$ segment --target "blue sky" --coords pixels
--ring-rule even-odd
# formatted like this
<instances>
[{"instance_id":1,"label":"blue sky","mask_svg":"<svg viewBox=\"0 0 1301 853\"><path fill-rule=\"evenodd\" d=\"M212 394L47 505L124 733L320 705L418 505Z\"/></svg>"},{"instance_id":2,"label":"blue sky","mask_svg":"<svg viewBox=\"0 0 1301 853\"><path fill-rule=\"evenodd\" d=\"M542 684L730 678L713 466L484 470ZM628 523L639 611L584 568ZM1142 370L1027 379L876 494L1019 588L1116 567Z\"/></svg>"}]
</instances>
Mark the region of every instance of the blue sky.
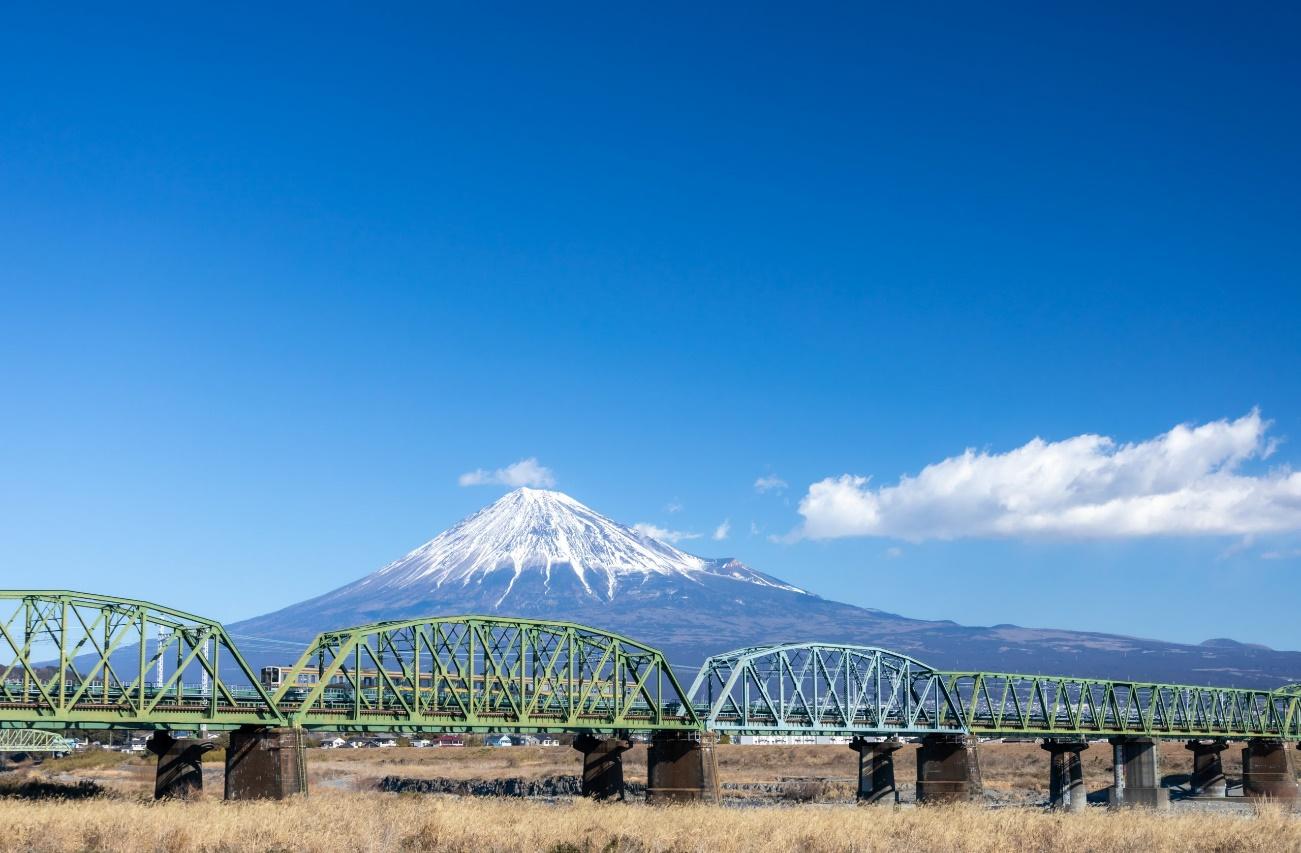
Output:
<instances>
[{"instance_id":1,"label":"blue sky","mask_svg":"<svg viewBox=\"0 0 1301 853\"><path fill-rule=\"evenodd\" d=\"M700 535L678 545L709 556L726 554L833 598L922 617L1116 631L1193 642L1220 636L1301 649L1295 587L1301 563L1299 336L1301 309L1301 117L1296 109L1298 11L1272 5L1116 4L1050 13L1031 3L905 9L659 6L642 12L604 7L388 10L231 6L201 14L164 5L141 13L5 10L0 32L0 573L6 586L55 586L137 595L226 619L254 615L350 581L407 551L505 490L458 480L533 458L559 488L618 520Z\"/></svg>"}]
</instances>

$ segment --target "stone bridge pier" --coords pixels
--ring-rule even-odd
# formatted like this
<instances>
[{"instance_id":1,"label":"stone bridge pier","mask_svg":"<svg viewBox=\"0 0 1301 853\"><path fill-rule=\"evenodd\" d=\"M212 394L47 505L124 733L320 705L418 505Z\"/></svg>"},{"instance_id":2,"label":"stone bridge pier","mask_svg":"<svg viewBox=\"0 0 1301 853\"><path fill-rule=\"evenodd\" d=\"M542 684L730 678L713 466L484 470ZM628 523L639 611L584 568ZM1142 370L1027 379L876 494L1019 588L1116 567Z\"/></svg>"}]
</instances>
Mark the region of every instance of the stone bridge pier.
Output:
<instances>
[{"instance_id":1,"label":"stone bridge pier","mask_svg":"<svg viewBox=\"0 0 1301 853\"><path fill-rule=\"evenodd\" d=\"M1190 779L1190 787L1192 796L1222 798L1226 796L1227 785L1222 762L1221 753L1229 747L1225 739L1213 739L1208 741L1204 740L1191 740L1184 747L1193 754L1193 767Z\"/></svg>"},{"instance_id":2,"label":"stone bridge pier","mask_svg":"<svg viewBox=\"0 0 1301 853\"><path fill-rule=\"evenodd\" d=\"M230 744L226 754L224 798L228 800L251 799L284 799L295 794L306 794L308 789L303 733L301 729L257 726L242 726L230 734Z\"/></svg>"},{"instance_id":3,"label":"stone bridge pier","mask_svg":"<svg viewBox=\"0 0 1301 853\"><path fill-rule=\"evenodd\" d=\"M880 741L869 741L860 737L851 739L850 748L859 754L857 801L861 804L879 803L892 805L899 802L899 793L896 787L893 753L902 748L905 744L897 738Z\"/></svg>"},{"instance_id":4,"label":"stone bridge pier","mask_svg":"<svg viewBox=\"0 0 1301 853\"><path fill-rule=\"evenodd\" d=\"M188 798L202 793L203 781L201 762L203 754L216 747L212 742L192 739L176 739L169 732L160 730L155 732L146 743L146 748L157 757L157 764L154 795L155 799L174 798Z\"/></svg>"},{"instance_id":5,"label":"stone bridge pier","mask_svg":"<svg viewBox=\"0 0 1301 853\"><path fill-rule=\"evenodd\" d=\"M575 738L572 746L583 754L583 769L581 785L582 796L598 800L624 800L625 794L622 754L633 746L631 741L622 737L598 737L584 732Z\"/></svg>"},{"instance_id":6,"label":"stone bridge pier","mask_svg":"<svg viewBox=\"0 0 1301 853\"><path fill-rule=\"evenodd\" d=\"M1245 796L1254 799L1270 799L1291 804L1301 801L1301 796L1296 779L1290 745L1284 740L1268 738L1251 738L1243 750L1243 787Z\"/></svg>"},{"instance_id":7,"label":"stone bridge pier","mask_svg":"<svg viewBox=\"0 0 1301 853\"><path fill-rule=\"evenodd\" d=\"M983 790L975 738L963 735L935 735L924 736L917 750L917 802L922 803L936 803L978 800Z\"/></svg>"},{"instance_id":8,"label":"stone bridge pier","mask_svg":"<svg viewBox=\"0 0 1301 853\"><path fill-rule=\"evenodd\" d=\"M1082 740L1047 739L1041 747L1050 753L1050 808L1075 812L1085 810L1087 806L1087 792L1083 779L1083 770L1081 758L1082 751L1088 749L1088 743Z\"/></svg>"},{"instance_id":9,"label":"stone bridge pier","mask_svg":"<svg viewBox=\"0 0 1301 853\"><path fill-rule=\"evenodd\" d=\"M648 777L647 802L655 803L702 801L719 803L719 785L715 750L716 736L708 732L684 731L661 731L653 733L648 754Z\"/></svg>"},{"instance_id":10,"label":"stone bridge pier","mask_svg":"<svg viewBox=\"0 0 1301 853\"><path fill-rule=\"evenodd\" d=\"M1109 792L1109 805L1116 807L1165 809L1169 804L1169 791L1160 786L1159 746L1157 741L1149 737L1120 736L1109 739L1113 747L1114 782Z\"/></svg>"}]
</instances>

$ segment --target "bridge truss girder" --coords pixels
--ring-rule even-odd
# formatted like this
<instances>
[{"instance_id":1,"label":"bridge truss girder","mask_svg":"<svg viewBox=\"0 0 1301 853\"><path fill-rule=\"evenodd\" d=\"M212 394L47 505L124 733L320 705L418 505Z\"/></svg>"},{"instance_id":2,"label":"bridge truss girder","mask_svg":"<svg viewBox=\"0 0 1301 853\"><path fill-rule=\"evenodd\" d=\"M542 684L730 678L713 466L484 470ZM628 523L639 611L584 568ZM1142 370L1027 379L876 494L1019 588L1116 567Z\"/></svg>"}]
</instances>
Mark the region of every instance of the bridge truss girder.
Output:
<instances>
[{"instance_id":1,"label":"bridge truss girder","mask_svg":"<svg viewBox=\"0 0 1301 853\"><path fill-rule=\"evenodd\" d=\"M568 731L699 730L700 723L661 652L620 636L572 623L482 616L450 616L376 623L320 634L285 676L273 699L294 725L312 729L351 731Z\"/></svg>"},{"instance_id":2,"label":"bridge truss girder","mask_svg":"<svg viewBox=\"0 0 1301 853\"><path fill-rule=\"evenodd\" d=\"M815 643L792 643L743 649L709 658L700 670L688 693L708 729L734 734L766 734L820 736L915 736L963 733L962 721L944 680L935 670L907 656L876 647Z\"/></svg>"},{"instance_id":3,"label":"bridge truss girder","mask_svg":"<svg viewBox=\"0 0 1301 853\"><path fill-rule=\"evenodd\" d=\"M220 623L144 601L58 590L43 591L0 591L0 727L57 729L70 728L160 728L208 726L273 725L284 722ZM162 668L163 679L149 681ZM206 676L207 690L198 688Z\"/></svg>"},{"instance_id":4,"label":"bridge truss girder","mask_svg":"<svg viewBox=\"0 0 1301 853\"><path fill-rule=\"evenodd\" d=\"M1166 738L1241 738L1262 737L1301 740L1301 694L1284 690L1273 691L1016 674L973 672L943 674L969 732L991 736L1088 737L1139 736Z\"/></svg>"},{"instance_id":5,"label":"bridge truss girder","mask_svg":"<svg viewBox=\"0 0 1301 853\"><path fill-rule=\"evenodd\" d=\"M71 751L72 746L67 739L49 731L38 729L0 729L0 753L39 753L43 752L56 753Z\"/></svg>"}]
</instances>

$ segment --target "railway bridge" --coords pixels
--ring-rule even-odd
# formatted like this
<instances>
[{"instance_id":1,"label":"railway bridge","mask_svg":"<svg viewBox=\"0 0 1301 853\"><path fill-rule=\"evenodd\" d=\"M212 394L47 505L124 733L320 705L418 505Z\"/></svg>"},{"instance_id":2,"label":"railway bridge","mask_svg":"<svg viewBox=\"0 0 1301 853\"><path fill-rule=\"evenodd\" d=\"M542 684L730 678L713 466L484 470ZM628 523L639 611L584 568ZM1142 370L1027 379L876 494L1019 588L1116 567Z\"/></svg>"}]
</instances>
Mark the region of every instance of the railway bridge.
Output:
<instances>
[{"instance_id":1,"label":"railway bridge","mask_svg":"<svg viewBox=\"0 0 1301 853\"><path fill-rule=\"evenodd\" d=\"M911 741L917 744L917 789L920 802L974 798L980 791L978 744L981 739L1039 739L1048 753L1052 805L1077 810L1085 805L1080 755L1092 742L1106 741L1114 751L1113 804L1162 807L1169 793L1160 787L1159 741L1182 740L1192 754L1192 787L1203 796L1225 796L1222 754L1232 741L1243 743L1246 796L1298 800L1291 750L1301 741L1301 684L1258 690L1007 673L942 671L888 649L804 641L751 647L711 657L685 690L661 652L629 638L573 623L483 616L438 616L376 623L323 632L272 679L253 671L221 623L145 601L57 590L0 590L0 738L89 729L153 730L148 746L158 757L157 796L183 795L201 786L200 759L210 742L177 734L206 729L230 731L224 778L226 798L279 797L306 790L304 732L568 732L584 756L583 793L596 797L623 796L622 756L636 733L650 735L648 796L654 800L717 799L718 783L713 747L720 737L816 737L844 739L859 756L859 799L864 802L897 802L893 754Z\"/></svg>"}]
</instances>

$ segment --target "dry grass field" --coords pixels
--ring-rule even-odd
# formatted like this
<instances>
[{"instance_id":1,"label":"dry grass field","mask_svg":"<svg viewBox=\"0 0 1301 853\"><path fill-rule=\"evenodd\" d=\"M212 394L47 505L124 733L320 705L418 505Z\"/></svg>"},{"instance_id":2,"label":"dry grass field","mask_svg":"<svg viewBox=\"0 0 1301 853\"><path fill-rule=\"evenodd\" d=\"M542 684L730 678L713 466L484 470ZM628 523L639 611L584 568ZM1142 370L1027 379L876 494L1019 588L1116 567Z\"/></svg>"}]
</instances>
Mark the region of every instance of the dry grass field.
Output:
<instances>
[{"instance_id":1,"label":"dry grass field","mask_svg":"<svg viewBox=\"0 0 1301 853\"><path fill-rule=\"evenodd\" d=\"M680 853L757 853L761 851L1065 851L1301 851L1301 820L1268 808L1251 815L1114 813L1096 808L1085 814L1058 815L1034 809L965 807L890 809L800 805L760 808L682 807L660 808L638 804L548 803L533 801L325 792L288 802L224 803L213 798L187 804L105 799L81 802L0 800L0 851L149 853L303 851L310 853L394 851L597 853L656 851Z\"/></svg>"},{"instance_id":2,"label":"dry grass field","mask_svg":"<svg viewBox=\"0 0 1301 853\"><path fill-rule=\"evenodd\" d=\"M635 851L864 851L904 849L958 851L1301 851L1301 817L1273 808L1209 811L1183 806L1162 814L1091 809L1085 814L1052 814L1034 804L1043 802L1047 757L1037 744L982 744L981 761L987 794L1003 807L860 808L851 804L857 756L845 747L719 746L720 775L725 786L800 787L802 780L827 779L815 803L794 803L789 796L755 797L752 806L649 807L639 802L605 805L565 799L554 801L379 793L374 786L384 776L463 779L537 778L578 773L580 756L570 748L309 750L311 795L286 802L221 802L220 764L207 765L206 796L196 802L152 802L153 759L101 754L52 761L0 776L0 851L233 852L240 851L546 851L552 853ZM87 800L27 799L5 795L5 788L22 782L97 783L105 793ZM1085 752L1087 787L1098 791L1110 781L1110 751L1100 744ZM1171 783L1188 770L1188 753L1177 743L1163 749L1163 767ZM625 768L629 781L645 780L645 750L640 746L626 755ZM914 768L911 749L898 752L898 777L907 799ZM1240 772L1228 752L1230 777Z\"/></svg>"}]
</instances>

